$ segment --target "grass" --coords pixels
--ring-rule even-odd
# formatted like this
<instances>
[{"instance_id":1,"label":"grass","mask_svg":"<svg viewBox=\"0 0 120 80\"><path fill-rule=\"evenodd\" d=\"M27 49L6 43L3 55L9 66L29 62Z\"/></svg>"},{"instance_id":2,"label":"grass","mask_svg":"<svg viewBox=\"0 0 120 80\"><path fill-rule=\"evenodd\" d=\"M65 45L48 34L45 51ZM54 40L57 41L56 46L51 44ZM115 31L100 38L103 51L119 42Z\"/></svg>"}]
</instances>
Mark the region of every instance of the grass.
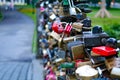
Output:
<instances>
[{"instance_id":1,"label":"grass","mask_svg":"<svg viewBox=\"0 0 120 80\"><path fill-rule=\"evenodd\" d=\"M101 17L95 18L96 13L99 11L99 8L92 8L93 12L92 12L87 15L91 18L92 22L92 26L99 25L101 26L106 33L109 33L107 34L111 37L117 38L115 39L120 39L120 31L119 33L120 27L119 29L120 25L120 9L116 9L114 8L107 10L110 12L111 16L110 18L105 17L107 18L99 18Z\"/></svg>"},{"instance_id":2,"label":"grass","mask_svg":"<svg viewBox=\"0 0 120 80\"><path fill-rule=\"evenodd\" d=\"M26 5L22 6L15 6L19 9L17 10L24 14L28 16L34 21L35 25L33 38L32 45L32 51L33 53L37 53L37 31L36 27L37 29L36 24L36 18L35 9L33 9L31 5ZM35 11L33 11L33 10L34 10ZM34 12L34 15L33 13Z\"/></svg>"},{"instance_id":3,"label":"grass","mask_svg":"<svg viewBox=\"0 0 120 80\"><path fill-rule=\"evenodd\" d=\"M92 12L88 14L87 15L91 18L92 22L92 24L93 26L98 25L102 26L106 25L110 26L109 25L117 23L120 24L120 9L109 9L108 11L110 12L111 16L110 18L99 18L101 17L95 18L95 14L98 12L99 8L91 8L92 10Z\"/></svg>"},{"instance_id":4,"label":"grass","mask_svg":"<svg viewBox=\"0 0 120 80\"><path fill-rule=\"evenodd\" d=\"M18 7L18 11L19 11L28 16L32 18L31 19L35 22L33 23L36 23L36 18L35 9L31 8L33 7L29 5L25 5L23 6L19 7L21 6L16 6ZM34 15L33 13L34 11Z\"/></svg>"}]
</instances>

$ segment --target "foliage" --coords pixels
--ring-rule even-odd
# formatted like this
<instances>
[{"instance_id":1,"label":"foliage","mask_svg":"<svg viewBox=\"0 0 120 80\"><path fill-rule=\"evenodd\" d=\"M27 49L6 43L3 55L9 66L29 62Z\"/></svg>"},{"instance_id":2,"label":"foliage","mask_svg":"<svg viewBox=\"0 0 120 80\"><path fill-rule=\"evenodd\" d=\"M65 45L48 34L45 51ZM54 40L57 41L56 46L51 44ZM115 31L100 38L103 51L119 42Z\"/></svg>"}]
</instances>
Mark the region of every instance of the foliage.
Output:
<instances>
[{"instance_id":1,"label":"foliage","mask_svg":"<svg viewBox=\"0 0 120 80\"><path fill-rule=\"evenodd\" d=\"M106 32L112 37L117 38L115 39L120 39L120 31L119 33L120 29L120 24L116 23L115 23L111 25L105 25L104 28L105 32Z\"/></svg>"},{"instance_id":2,"label":"foliage","mask_svg":"<svg viewBox=\"0 0 120 80\"><path fill-rule=\"evenodd\" d=\"M32 47L32 51L33 53L37 53L38 48L37 47L37 29L36 28L38 27L35 27L33 37Z\"/></svg>"}]
</instances>

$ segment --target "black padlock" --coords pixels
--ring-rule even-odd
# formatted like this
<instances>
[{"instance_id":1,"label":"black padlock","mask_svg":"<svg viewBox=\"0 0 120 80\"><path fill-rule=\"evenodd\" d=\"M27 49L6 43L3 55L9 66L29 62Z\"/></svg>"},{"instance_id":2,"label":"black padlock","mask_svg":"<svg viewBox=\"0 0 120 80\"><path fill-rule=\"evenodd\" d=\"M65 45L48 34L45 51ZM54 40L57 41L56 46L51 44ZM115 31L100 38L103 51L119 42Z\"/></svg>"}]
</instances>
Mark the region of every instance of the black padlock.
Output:
<instances>
[{"instance_id":1,"label":"black padlock","mask_svg":"<svg viewBox=\"0 0 120 80\"><path fill-rule=\"evenodd\" d=\"M91 19L87 18L85 18L82 22L84 27L91 27Z\"/></svg>"},{"instance_id":2,"label":"black padlock","mask_svg":"<svg viewBox=\"0 0 120 80\"><path fill-rule=\"evenodd\" d=\"M94 26L92 30L92 33L95 34L102 33L103 31L102 32L102 27L100 26Z\"/></svg>"},{"instance_id":3,"label":"black padlock","mask_svg":"<svg viewBox=\"0 0 120 80\"><path fill-rule=\"evenodd\" d=\"M114 38L108 38L106 42L106 46L109 46L115 48L117 47L117 40Z\"/></svg>"}]
</instances>

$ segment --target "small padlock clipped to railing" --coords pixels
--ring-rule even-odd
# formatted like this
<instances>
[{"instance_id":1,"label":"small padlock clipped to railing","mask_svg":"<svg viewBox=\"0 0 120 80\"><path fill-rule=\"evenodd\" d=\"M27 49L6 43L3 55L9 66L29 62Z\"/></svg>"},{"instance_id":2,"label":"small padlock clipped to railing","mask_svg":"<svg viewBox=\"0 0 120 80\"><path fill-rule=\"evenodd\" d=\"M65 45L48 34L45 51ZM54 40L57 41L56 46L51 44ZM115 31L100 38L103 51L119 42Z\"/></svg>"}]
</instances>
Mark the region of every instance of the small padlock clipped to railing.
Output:
<instances>
[{"instance_id":1,"label":"small padlock clipped to railing","mask_svg":"<svg viewBox=\"0 0 120 80\"><path fill-rule=\"evenodd\" d=\"M52 30L59 34L63 33L69 35L72 29L72 25L71 24L73 23L67 23L65 27L64 29L62 25L62 24L58 22L59 23L55 22L54 22L52 26Z\"/></svg>"},{"instance_id":2,"label":"small padlock clipped to railing","mask_svg":"<svg viewBox=\"0 0 120 80\"><path fill-rule=\"evenodd\" d=\"M64 36L67 35L69 36L72 29L72 27L71 23L67 23L65 26L65 28L63 27L61 23L54 22L52 28L52 30L58 34L62 34L58 41L59 48L60 47L62 47L62 44Z\"/></svg>"},{"instance_id":3,"label":"small padlock clipped to railing","mask_svg":"<svg viewBox=\"0 0 120 80\"><path fill-rule=\"evenodd\" d=\"M69 24L68 24L65 26L64 33L69 35L72 29L72 27L71 23Z\"/></svg>"},{"instance_id":4,"label":"small padlock clipped to railing","mask_svg":"<svg viewBox=\"0 0 120 80\"><path fill-rule=\"evenodd\" d=\"M64 31L64 28L63 28L61 23L59 22L54 22L52 26L52 30L57 33L60 34Z\"/></svg>"},{"instance_id":5,"label":"small padlock clipped to railing","mask_svg":"<svg viewBox=\"0 0 120 80\"><path fill-rule=\"evenodd\" d=\"M76 10L74 6L73 0L68 0L70 8L69 9L70 15L76 15L76 13L77 15Z\"/></svg>"}]
</instances>

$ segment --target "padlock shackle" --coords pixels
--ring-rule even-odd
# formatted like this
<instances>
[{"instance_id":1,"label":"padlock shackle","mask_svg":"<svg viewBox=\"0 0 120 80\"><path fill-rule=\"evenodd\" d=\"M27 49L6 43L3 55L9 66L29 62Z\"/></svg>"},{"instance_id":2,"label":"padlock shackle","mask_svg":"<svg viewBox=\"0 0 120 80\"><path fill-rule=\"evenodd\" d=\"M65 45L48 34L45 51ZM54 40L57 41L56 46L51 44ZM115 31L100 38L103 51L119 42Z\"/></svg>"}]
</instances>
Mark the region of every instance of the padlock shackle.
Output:
<instances>
[{"instance_id":1,"label":"padlock shackle","mask_svg":"<svg viewBox=\"0 0 120 80\"><path fill-rule=\"evenodd\" d=\"M72 1L68 0L70 7L71 9L72 7L71 2Z\"/></svg>"},{"instance_id":2,"label":"padlock shackle","mask_svg":"<svg viewBox=\"0 0 120 80\"><path fill-rule=\"evenodd\" d=\"M75 7L74 4L73 0L71 0L72 4L72 7Z\"/></svg>"}]
</instances>

